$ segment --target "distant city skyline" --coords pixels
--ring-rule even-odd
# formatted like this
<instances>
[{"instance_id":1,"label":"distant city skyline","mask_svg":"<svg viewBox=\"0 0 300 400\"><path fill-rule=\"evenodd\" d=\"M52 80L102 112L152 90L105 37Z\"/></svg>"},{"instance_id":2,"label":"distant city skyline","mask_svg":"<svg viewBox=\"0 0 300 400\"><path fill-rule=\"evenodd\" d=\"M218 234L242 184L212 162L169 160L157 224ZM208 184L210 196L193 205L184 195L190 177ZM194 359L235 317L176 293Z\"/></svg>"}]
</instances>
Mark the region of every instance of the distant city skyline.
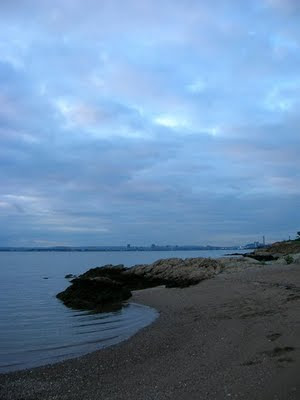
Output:
<instances>
[{"instance_id":1,"label":"distant city skyline","mask_svg":"<svg viewBox=\"0 0 300 400\"><path fill-rule=\"evenodd\" d=\"M125 246L120 245L108 246L36 246L17 247L9 246L4 247L0 246L0 252L11 251L72 251L76 251L80 252L84 251L95 252L110 252L119 251L123 252L140 251L193 251L228 250L244 250L260 248L264 247L263 243L255 242L250 244L242 245L222 246L200 245L166 245L154 244L146 246L127 245Z\"/></svg>"},{"instance_id":2,"label":"distant city skyline","mask_svg":"<svg viewBox=\"0 0 300 400\"><path fill-rule=\"evenodd\" d=\"M300 114L300 2L295 0L257 0L247 1L225 0L130 0L126 1L66 0L3 0L0 4L0 246L71 246L135 244L204 243L222 246L256 241L265 235L268 242L286 239L300 229Z\"/></svg>"},{"instance_id":3,"label":"distant city skyline","mask_svg":"<svg viewBox=\"0 0 300 400\"><path fill-rule=\"evenodd\" d=\"M166 244L156 243L140 245L128 243L126 245L122 244L107 245L88 245L82 246L60 245L56 245L52 246L48 245L32 246L0 246L0 251L11 250L25 249L40 250L48 249L55 250L72 250L79 251L83 250L96 251L103 251L101 250L110 251L114 251L125 250L129 251L142 250L194 250L221 249L249 249L261 247L268 246L273 243L267 243L264 235L261 242L258 240L251 243L238 243L225 246L226 245L215 245L200 243L196 244L184 243L172 243ZM291 240L290 235L288 240Z\"/></svg>"}]
</instances>

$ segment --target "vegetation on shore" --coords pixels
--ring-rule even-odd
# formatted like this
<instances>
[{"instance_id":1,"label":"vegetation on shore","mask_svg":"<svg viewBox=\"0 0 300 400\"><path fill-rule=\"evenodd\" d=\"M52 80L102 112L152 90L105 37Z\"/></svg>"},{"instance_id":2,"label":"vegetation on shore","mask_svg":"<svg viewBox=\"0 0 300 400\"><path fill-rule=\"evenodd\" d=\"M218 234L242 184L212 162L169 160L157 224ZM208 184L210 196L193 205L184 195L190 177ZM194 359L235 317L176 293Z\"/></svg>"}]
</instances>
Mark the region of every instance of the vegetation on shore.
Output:
<instances>
[{"instance_id":1,"label":"vegetation on shore","mask_svg":"<svg viewBox=\"0 0 300 400\"><path fill-rule=\"evenodd\" d=\"M272 243L272 245L266 248L256 250L255 252L245 254L245 256L254 258L259 261L273 261L277 260L281 257L285 256L287 257L293 254L300 253L300 232L297 232L298 238L294 240L285 241ZM290 261L290 258L287 259Z\"/></svg>"}]
</instances>

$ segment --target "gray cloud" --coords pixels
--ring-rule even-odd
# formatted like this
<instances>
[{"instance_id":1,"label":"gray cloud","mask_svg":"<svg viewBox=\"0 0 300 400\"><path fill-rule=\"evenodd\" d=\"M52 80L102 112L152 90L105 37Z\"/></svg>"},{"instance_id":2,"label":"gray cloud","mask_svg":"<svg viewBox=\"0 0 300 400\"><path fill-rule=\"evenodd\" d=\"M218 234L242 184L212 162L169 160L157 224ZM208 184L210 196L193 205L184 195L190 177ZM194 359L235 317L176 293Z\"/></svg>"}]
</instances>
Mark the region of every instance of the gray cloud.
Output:
<instances>
[{"instance_id":1,"label":"gray cloud","mask_svg":"<svg viewBox=\"0 0 300 400\"><path fill-rule=\"evenodd\" d=\"M152 243L241 243L252 240L265 233L270 240L280 239L298 230L300 190L299 136L299 46L300 28L296 2L271 0L248 2L224 1L167 1L162 4L156 1L100 2L89 0L39 2L25 1L1 1L0 80L0 226L0 244L18 245L44 243L85 244Z\"/></svg>"}]
</instances>

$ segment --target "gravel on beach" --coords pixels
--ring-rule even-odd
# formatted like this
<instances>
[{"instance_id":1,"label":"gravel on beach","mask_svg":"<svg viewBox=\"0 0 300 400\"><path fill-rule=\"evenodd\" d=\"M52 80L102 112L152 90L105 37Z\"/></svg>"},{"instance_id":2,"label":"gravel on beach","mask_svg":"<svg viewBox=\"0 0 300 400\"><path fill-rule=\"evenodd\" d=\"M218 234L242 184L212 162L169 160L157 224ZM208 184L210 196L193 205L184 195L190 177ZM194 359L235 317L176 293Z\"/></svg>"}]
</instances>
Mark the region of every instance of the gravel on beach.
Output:
<instances>
[{"instance_id":1,"label":"gravel on beach","mask_svg":"<svg viewBox=\"0 0 300 400\"><path fill-rule=\"evenodd\" d=\"M148 305L157 309L161 316L151 325L145 328L128 340L117 345L75 359L44 367L0 375L0 400L78 400L161 400L165 399L180 400L232 399L293 400L300 399L299 373L300 369L300 264L283 265L273 264L269 265L258 265L242 270L224 272L214 278L184 289L158 287L135 292L131 301Z\"/></svg>"}]
</instances>

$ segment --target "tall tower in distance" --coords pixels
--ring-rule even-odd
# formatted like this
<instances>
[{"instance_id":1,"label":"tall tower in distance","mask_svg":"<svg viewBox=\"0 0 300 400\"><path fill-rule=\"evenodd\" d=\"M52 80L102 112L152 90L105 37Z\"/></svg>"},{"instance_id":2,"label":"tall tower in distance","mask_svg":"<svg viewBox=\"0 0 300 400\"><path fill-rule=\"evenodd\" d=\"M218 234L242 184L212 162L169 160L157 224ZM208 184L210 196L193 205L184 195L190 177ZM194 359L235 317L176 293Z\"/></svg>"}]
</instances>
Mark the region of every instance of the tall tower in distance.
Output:
<instances>
[{"instance_id":1,"label":"tall tower in distance","mask_svg":"<svg viewBox=\"0 0 300 400\"><path fill-rule=\"evenodd\" d=\"M265 236L263 236L263 244L265 247Z\"/></svg>"}]
</instances>

